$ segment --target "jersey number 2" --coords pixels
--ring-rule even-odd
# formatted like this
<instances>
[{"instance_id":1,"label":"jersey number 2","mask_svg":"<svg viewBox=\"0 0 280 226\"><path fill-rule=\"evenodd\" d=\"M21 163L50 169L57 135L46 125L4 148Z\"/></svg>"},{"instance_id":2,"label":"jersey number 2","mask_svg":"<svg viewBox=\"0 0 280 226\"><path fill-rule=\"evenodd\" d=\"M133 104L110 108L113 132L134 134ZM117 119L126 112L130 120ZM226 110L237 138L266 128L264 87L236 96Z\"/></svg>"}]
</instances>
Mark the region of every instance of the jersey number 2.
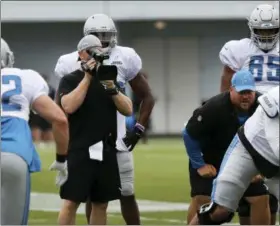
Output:
<instances>
[{"instance_id":1,"label":"jersey number 2","mask_svg":"<svg viewBox=\"0 0 280 226\"><path fill-rule=\"evenodd\" d=\"M22 86L21 79L19 76L13 75L3 75L2 78L2 84L5 85L9 85L13 87L10 89L2 94L2 110L5 111L20 111L21 109L21 105L16 103L12 103L10 102L10 98L15 95L20 95L22 92Z\"/></svg>"},{"instance_id":2,"label":"jersey number 2","mask_svg":"<svg viewBox=\"0 0 280 226\"><path fill-rule=\"evenodd\" d=\"M280 67L279 63L280 61L280 57L278 56L264 56L261 55L257 56L252 56L250 60L249 67L249 69L253 74L255 76L255 80L258 81L262 81L263 77L267 77L267 80L270 81L279 81L280 79Z\"/></svg>"}]
</instances>

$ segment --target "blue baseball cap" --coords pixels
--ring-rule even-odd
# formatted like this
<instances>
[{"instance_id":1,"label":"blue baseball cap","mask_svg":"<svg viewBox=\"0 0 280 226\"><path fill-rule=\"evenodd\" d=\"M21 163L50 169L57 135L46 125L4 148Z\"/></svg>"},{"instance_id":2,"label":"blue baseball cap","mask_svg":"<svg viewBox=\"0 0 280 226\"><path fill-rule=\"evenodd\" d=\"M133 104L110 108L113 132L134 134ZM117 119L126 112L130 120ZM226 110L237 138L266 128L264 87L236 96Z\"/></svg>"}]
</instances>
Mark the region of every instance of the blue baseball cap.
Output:
<instances>
[{"instance_id":1,"label":"blue baseball cap","mask_svg":"<svg viewBox=\"0 0 280 226\"><path fill-rule=\"evenodd\" d=\"M248 70L241 70L237 72L236 72L233 76L231 80L232 86L233 87L235 88L237 92L246 91L244 90L256 91L255 80L253 74Z\"/></svg>"}]
</instances>

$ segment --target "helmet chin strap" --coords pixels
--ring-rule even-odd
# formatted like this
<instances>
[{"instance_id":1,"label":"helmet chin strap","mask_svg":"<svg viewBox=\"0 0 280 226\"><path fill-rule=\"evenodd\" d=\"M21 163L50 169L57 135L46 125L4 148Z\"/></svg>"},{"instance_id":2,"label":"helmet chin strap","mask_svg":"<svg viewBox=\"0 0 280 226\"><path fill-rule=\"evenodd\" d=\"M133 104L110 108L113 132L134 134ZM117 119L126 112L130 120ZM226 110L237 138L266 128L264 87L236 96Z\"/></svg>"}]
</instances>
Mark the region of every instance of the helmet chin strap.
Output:
<instances>
[{"instance_id":1,"label":"helmet chin strap","mask_svg":"<svg viewBox=\"0 0 280 226\"><path fill-rule=\"evenodd\" d=\"M107 47L103 47L103 51L107 52L105 53L110 53L114 47L115 47L117 43L116 42L112 40L113 41L107 42L109 44L105 46Z\"/></svg>"}]
</instances>

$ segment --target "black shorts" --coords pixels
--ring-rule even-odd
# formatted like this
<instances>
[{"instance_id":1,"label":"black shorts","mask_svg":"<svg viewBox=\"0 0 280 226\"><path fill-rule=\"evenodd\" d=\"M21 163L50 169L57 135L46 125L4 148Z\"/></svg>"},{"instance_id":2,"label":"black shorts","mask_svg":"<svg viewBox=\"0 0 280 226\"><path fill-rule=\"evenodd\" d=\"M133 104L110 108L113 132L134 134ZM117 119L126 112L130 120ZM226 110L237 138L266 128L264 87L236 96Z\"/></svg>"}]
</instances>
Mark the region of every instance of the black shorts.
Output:
<instances>
[{"instance_id":1,"label":"black shorts","mask_svg":"<svg viewBox=\"0 0 280 226\"><path fill-rule=\"evenodd\" d=\"M51 124L44 119L40 116L38 114L34 114L32 111L30 114L30 117L29 124L31 128L38 128L44 132L49 131L47 130L51 130L52 127Z\"/></svg>"},{"instance_id":2,"label":"black shorts","mask_svg":"<svg viewBox=\"0 0 280 226\"><path fill-rule=\"evenodd\" d=\"M249 217L250 215L250 205L244 197L240 200L239 206L237 211L240 218L241 217ZM278 210L278 201L276 197L274 195L270 194L268 195L270 196L269 199L270 213L272 214L276 214Z\"/></svg>"},{"instance_id":3,"label":"black shorts","mask_svg":"<svg viewBox=\"0 0 280 226\"><path fill-rule=\"evenodd\" d=\"M68 179L65 184L61 187L60 192L60 197L64 199L79 203L81 202L85 202L89 199L93 202L101 202L101 203L119 199L121 195L121 187L118 164L117 162L116 151L113 147L107 148L103 152L103 160L102 162L90 159L89 157L88 150L80 150L79 154L75 153L69 153L67 162L68 164Z\"/></svg>"},{"instance_id":4,"label":"black shorts","mask_svg":"<svg viewBox=\"0 0 280 226\"><path fill-rule=\"evenodd\" d=\"M199 195L206 196L211 196L212 190L213 178L204 178L200 176L197 172L197 170L191 167L191 163L189 163L189 175L191 190L191 197L194 197Z\"/></svg>"},{"instance_id":5,"label":"black shorts","mask_svg":"<svg viewBox=\"0 0 280 226\"><path fill-rule=\"evenodd\" d=\"M190 166L189 167L190 182L191 188L191 197L194 197L200 195L207 196L211 196L213 182L215 178L204 178L200 176L197 172L198 171ZM268 192L267 188L262 181L257 183L251 183L245 192L243 197L248 197L265 195L269 193ZM241 211L242 213L242 209L240 209ZM243 203L242 201L241 204Z\"/></svg>"}]
</instances>

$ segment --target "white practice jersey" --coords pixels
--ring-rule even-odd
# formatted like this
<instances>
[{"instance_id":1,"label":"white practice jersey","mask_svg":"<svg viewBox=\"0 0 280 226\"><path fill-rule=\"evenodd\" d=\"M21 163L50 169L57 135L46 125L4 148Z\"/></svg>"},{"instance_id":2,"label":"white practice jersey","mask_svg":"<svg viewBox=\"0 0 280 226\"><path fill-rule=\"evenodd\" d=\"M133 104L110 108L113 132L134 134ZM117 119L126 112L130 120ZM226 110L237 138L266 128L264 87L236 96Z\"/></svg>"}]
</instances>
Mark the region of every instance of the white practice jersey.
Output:
<instances>
[{"instance_id":1,"label":"white practice jersey","mask_svg":"<svg viewBox=\"0 0 280 226\"><path fill-rule=\"evenodd\" d=\"M279 167L279 108L279 86L272 89L259 98L263 98L263 104L261 103L254 114L245 122L244 131L245 129L245 135L248 140L255 149L261 155L270 162ZM265 95L267 95L269 98L265 98Z\"/></svg>"},{"instance_id":2,"label":"white practice jersey","mask_svg":"<svg viewBox=\"0 0 280 226\"><path fill-rule=\"evenodd\" d=\"M272 87L279 86L280 79L279 50L279 41L276 45L275 48L270 51L266 53L261 50L255 45L251 39L246 38L239 40L233 40L226 43L221 50L219 55L221 62L225 65L229 66L233 71L238 71L242 69L246 69L250 70L253 74L255 78L257 91L264 93L271 89Z\"/></svg>"},{"instance_id":3,"label":"white practice jersey","mask_svg":"<svg viewBox=\"0 0 280 226\"><path fill-rule=\"evenodd\" d=\"M103 62L104 65L115 65L118 70L117 82L121 88L125 88L125 86L130 80L134 79L139 72L142 68L142 63L141 59L134 49L132 48L120 46L113 47L111 50L109 59ZM58 60L57 64L55 68L55 74L61 78L66 75L76 70L81 69L80 64L78 61L79 56L77 51L61 56ZM125 117L118 112L117 114L118 124L118 138L122 138L126 132L126 122Z\"/></svg>"},{"instance_id":4,"label":"white practice jersey","mask_svg":"<svg viewBox=\"0 0 280 226\"><path fill-rule=\"evenodd\" d=\"M37 98L42 95L48 95L49 89L47 84L40 74L35 71L31 70L24 70L16 68L5 68L1 70L1 98L2 102L1 107L1 117L15 117L23 119L27 121L29 120L30 107L33 102Z\"/></svg>"}]
</instances>

